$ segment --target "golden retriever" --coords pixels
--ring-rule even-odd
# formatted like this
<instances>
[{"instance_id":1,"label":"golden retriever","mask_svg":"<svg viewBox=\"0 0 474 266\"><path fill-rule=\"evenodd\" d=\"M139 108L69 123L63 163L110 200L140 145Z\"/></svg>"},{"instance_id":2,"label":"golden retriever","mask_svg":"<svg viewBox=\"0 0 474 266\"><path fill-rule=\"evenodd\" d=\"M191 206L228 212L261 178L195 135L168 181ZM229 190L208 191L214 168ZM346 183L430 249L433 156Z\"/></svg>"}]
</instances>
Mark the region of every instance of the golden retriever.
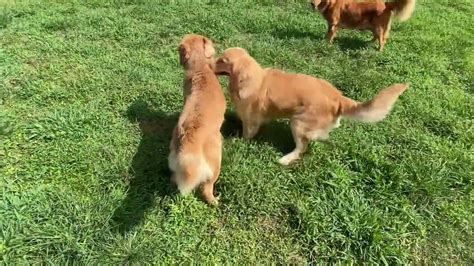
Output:
<instances>
[{"instance_id":1,"label":"golden retriever","mask_svg":"<svg viewBox=\"0 0 474 266\"><path fill-rule=\"evenodd\" d=\"M366 122L377 122L385 118L400 95L408 88L408 84L395 84L383 90L371 100L361 103L346 97L337 89L327 81L302 74L287 73L278 69L262 68L243 48L231 48L226 50L216 63L216 74L229 75L229 90L238 115L243 123L243 138L251 138L256 135L261 125L268 121L279 118L289 118L293 137L297 147L290 153L282 157L279 161L282 165L287 165L298 159L307 149L310 140L324 140L328 138L331 130L339 126L341 118L346 118Z\"/></svg>"},{"instance_id":2,"label":"golden retriever","mask_svg":"<svg viewBox=\"0 0 474 266\"><path fill-rule=\"evenodd\" d=\"M214 72L215 62L214 56L215 52L212 41L205 37L198 35L190 34L185 36L179 46L180 63L184 68L185 72L184 87L184 108L173 131L168 160L169 167L173 173L171 180L176 183L181 194L187 194L194 190L197 186L201 185L202 193L206 202L212 205L217 205L217 199L214 195L214 185L220 173L222 149L222 137L220 129L224 120L224 115L226 108L226 100L218 80Z\"/></svg>"},{"instance_id":3,"label":"golden retriever","mask_svg":"<svg viewBox=\"0 0 474 266\"><path fill-rule=\"evenodd\" d=\"M311 6L315 11L319 11L326 20L328 24L327 38L331 44L339 27L349 29L370 30L373 35L372 41L378 40L379 44L379 50L382 51L388 39L393 16L401 21L405 21L410 18L415 8L416 0L397 0L393 2L383 2L382 0L358 2L351 0L311 0Z\"/></svg>"}]
</instances>

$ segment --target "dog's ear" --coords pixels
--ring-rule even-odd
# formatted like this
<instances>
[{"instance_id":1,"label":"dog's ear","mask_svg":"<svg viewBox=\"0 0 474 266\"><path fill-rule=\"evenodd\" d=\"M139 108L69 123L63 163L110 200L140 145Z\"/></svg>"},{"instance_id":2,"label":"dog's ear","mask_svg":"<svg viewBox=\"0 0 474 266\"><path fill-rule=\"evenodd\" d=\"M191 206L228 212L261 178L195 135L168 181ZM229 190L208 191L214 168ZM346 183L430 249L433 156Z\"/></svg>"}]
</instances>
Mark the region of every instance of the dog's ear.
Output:
<instances>
[{"instance_id":1,"label":"dog's ear","mask_svg":"<svg viewBox=\"0 0 474 266\"><path fill-rule=\"evenodd\" d=\"M204 54L206 58L211 58L215 53L215 49L214 49L212 41L204 37L203 40L203 42Z\"/></svg>"},{"instance_id":2,"label":"dog's ear","mask_svg":"<svg viewBox=\"0 0 474 266\"><path fill-rule=\"evenodd\" d=\"M239 91L239 95L240 99L245 99L249 97L254 94L256 90L255 89L253 86L248 86L243 88Z\"/></svg>"},{"instance_id":3,"label":"dog's ear","mask_svg":"<svg viewBox=\"0 0 474 266\"><path fill-rule=\"evenodd\" d=\"M234 63L233 68L233 72L237 74L239 86L241 88L238 93L240 99L245 99L249 97L255 93L255 89L251 81L252 72L252 68L250 63L245 60L241 60L240 62L236 63Z\"/></svg>"},{"instance_id":4,"label":"dog's ear","mask_svg":"<svg viewBox=\"0 0 474 266\"><path fill-rule=\"evenodd\" d=\"M180 64L183 65L189 60L190 56L190 48L189 44L185 43L181 43L183 44L180 44L179 48Z\"/></svg>"}]
</instances>

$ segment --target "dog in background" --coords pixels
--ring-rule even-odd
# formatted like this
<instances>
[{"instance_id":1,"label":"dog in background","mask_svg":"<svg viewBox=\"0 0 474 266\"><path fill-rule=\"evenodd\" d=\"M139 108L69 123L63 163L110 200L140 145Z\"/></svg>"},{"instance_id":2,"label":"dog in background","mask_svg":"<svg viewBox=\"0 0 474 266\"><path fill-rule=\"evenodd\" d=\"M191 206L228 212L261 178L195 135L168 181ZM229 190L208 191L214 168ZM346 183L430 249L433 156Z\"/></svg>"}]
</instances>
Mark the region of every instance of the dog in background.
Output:
<instances>
[{"instance_id":1,"label":"dog in background","mask_svg":"<svg viewBox=\"0 0 474 266\"><path fill-rule=\"evenodd\" d=\"M289 118L293 137L297 147L290 153L282 157L279 161L282 165L287 165L298 159L307 149L310 140L324 140L328 138L331 130L338 127L341 119L352 119L364 122L378 122L386 117L399 96L408 88L408 84L395 84L383 90L371 100L361 103L346 97L327 81L302 74L287 73L277 69L263 68L243 48L231 48L226 50L216 62L216 74L229 75L229 90L238 115L243 123L243 138L251 138L255 136L264 122L279 118Z\"/></svg>"},{"instance_id":2,"label":"dog in background","mask_svg":"<svg viewBox=\"0 0 474 266\"><path fill-rule=\"evenodd\" d=\"M383 2L383 0L376 0L371 2L367 1L363 2L357 2L353 0L312 0L311 5L314 10L320 12L327 21L328 26L327 38L331 44L336 35L336 31L340 28L366 30L370 30L373 35L372 41L378 40L379 46L379 50L382 51L388 39L392 21L392 16L401 21L405 21L410 18L415 8L416 0L396 0L393 2Z\"/></svg>"},{"instance_id":3,"label":"dog in background","mask_svg":"<svg viewBox=\"0 0 474 266\"><path fill-rule=\"evenodd\" d=\"M200 185L205 201L212 205L217 205L217 199L214 195L214 184L218 178L220 172L222 148L222 137L220 129L224 120L224 115L226 108L226 100L218 80L214 72L215 62L214 56L215 52L212 41L205 37L198 35L190 34L185 36L179 46L180 63L184 68L185 72L184 87L184 108L173 131L168 160L169 167L173 173L171 180L176 183L181 194L188 194Z\"/></svg>"}]
</instances>

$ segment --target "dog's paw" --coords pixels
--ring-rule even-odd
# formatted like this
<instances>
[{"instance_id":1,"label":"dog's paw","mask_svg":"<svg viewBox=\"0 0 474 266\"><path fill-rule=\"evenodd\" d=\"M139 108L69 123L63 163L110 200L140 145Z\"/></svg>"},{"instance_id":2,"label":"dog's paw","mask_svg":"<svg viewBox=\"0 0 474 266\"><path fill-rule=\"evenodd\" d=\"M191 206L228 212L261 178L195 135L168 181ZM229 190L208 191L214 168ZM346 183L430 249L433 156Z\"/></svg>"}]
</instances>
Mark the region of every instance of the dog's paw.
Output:
<instances>
[{"instance_id":1,"label":"dog's paw","mask_svg":"<svg viewBox=\"0 0 474 266\"><path fill-rule=\"evenodd\" d=\"M209 205L213 207L217 207L219 204L220 196L219 192L216 196L212 196L212 198L207 198L206 200Z\"/></svg>"},{"instance_id":2,"label":"dog's paw","mask_svg":"<svg viewBox=\"0 0 474 266\"><path fill-rule=\"evenodd\" d=\"M280 165L287 166L291 164L291 163L296 159L292 157L294 156L287 155L283 157L279 160Z\"/></svg>"},{"instance_id":3,"label":"dog's paw","mask_svg":"<svg viewBox=\"0 0 474 266\"><path fill-rule=\"evenodd\" d=\"M219 204L219 197L217 197L212 200L208 202L211 207L217 207Z\"/></svg>"}]
</instances>

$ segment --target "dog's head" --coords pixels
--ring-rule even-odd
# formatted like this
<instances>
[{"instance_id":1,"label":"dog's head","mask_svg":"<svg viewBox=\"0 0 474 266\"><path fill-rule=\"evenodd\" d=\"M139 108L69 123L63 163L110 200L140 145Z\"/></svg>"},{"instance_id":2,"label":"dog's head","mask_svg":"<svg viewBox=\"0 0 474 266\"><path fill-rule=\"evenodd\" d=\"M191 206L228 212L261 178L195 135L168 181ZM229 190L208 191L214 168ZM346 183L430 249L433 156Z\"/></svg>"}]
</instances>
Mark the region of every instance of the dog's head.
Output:
<instances>
[{"instance_id":1,"label":"dog's head","mask_svg":"<svg viewBox=\"0 0 474 266\"><path fill-rule=\"evenodd\" d=\"M216 62L215 73L219 75L229 75L231 84L231 90L236 89L241 99L245 98L254 93L255 86L251 85L253 84L263 77L262 68L249 54L245 49L239 48L228 48Z\"/></svg>"},{"instance_id":2,"label":"dog's head","mask_svg":"<svg viewBox=\"0 0 474 266\"><path fill-rule=\"evenodd\" d=\"M214 58L215 50L213 46L213 42L209 39L203 36L194 34L187 34L182 40L179 46L180 64L186 68L188 68L198 63L203 63L213 65L215 62Z\"/></svg>"},{"instance_id":3,"label":"dog's head","mask_svg":"<svg viewBox=\"0 0 474 266\"><path fill-rule=\"evenodd\" d=\"M248 67L251 60L252 62L253 60L245 49L239 48L230 48L225 50L221 57L218 58L216 62L215 72L219 75L227 75L236 74L242 72L243 68Z\"/></svg>"}]
</instances>

